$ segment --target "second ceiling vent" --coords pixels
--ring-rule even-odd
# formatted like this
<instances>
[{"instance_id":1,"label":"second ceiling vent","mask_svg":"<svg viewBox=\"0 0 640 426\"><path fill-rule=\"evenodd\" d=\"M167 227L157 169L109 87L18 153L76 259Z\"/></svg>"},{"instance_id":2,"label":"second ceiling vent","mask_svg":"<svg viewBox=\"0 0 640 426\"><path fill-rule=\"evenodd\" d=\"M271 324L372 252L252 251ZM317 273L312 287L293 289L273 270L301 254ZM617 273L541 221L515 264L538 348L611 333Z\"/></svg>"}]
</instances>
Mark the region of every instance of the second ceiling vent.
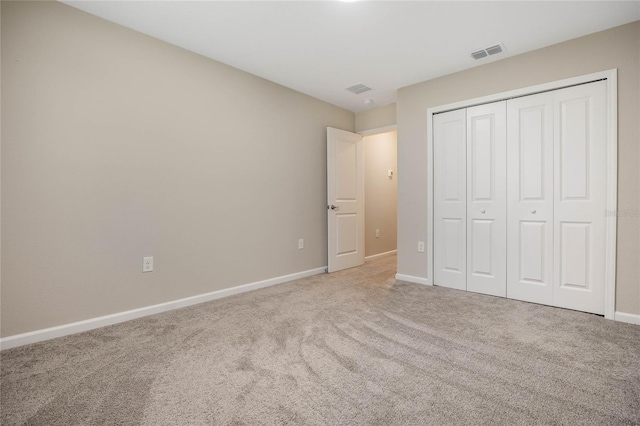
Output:
<instances>
[{"instance_id":1,"label":"second ceiling vent","mask_svg":"<svg viewBox=\"0 0 640 426\"><path fill-rule=\"evenodd\" d=\"M363 84L357 84L347 88L345 89L355 94L359 94L372 90L371 88Z\"/></svg>"},{"instance_id":2,"label":"second ceiling vent","mask_svg":"<svg viewBox=\"0 0 640 426\"><path fill-rule=\"evenodd\" d=\"M475 60L481 59L488 56L498 54L504 51L505 50L503 45L502 44L498 44L489 47L472 52L471 55Z\"/></svg>"}]
</instances>

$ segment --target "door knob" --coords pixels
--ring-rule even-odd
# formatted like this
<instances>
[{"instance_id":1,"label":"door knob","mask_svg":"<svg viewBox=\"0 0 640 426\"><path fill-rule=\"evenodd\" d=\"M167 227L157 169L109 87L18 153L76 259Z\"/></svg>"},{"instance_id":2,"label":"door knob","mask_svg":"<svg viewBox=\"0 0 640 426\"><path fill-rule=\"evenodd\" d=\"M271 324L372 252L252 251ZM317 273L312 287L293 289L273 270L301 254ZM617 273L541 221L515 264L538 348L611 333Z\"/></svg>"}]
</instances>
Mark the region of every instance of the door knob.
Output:
<instances>
[{"instance_id":1,"label":"door knob","mask_svg":"<svg viewBox=\"0 0 640 426\"><path fill-rule=\"evenodd\" d=\"M339 210L339 206L336 206L332 204L331 207L330 205L331 210Z\"/></svg>"},{"instance_id":2,"label":"door knob","mask_svg":"<svg viewBox=\"0 0 640 426\"><path fill-rule=\"evenodd\" d=\"M482 209L481 212L483 214L487 213L486 212L486 210Z\"/></svg>"},{"instance_id":3,"label":"door knob","mask_svg":"<svg viewBox=\"0 0 640 426\"><path fill-rule=\"evenodd\" d=\"M530 213L535 214L536 212L536 210L534 209L530 211L532 212Z\"/></svg>"}]
</instances>

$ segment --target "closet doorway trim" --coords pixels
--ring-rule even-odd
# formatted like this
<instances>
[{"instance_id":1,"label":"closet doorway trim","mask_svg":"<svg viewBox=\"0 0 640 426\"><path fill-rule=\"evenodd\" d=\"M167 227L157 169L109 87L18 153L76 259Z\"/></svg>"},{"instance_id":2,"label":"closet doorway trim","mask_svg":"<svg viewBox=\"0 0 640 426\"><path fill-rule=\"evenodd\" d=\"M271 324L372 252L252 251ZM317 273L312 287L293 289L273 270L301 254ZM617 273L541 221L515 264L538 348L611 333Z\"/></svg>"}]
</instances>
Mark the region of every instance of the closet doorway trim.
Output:
<instances>
[{"instance_id":1,"label":"closet doorway trim","mask_svg":"<svg viewBox=\"0 0 640 426\"><path fill-rule=\"evenodd\" d=\"M601 80L607 80L607 183L606 210L601 213L606 214L605 281L605 318L613 320L615 315L616 267L616 260L617 196L617 68L604 71L580 76L495 94L434 107L427 109L427 212L428 216L427 225L427 252L428 284L434 284L434 228L434 202L433 126L433 116L439 113L543 92L550 91Z\"/></svg>"}]
</instances>

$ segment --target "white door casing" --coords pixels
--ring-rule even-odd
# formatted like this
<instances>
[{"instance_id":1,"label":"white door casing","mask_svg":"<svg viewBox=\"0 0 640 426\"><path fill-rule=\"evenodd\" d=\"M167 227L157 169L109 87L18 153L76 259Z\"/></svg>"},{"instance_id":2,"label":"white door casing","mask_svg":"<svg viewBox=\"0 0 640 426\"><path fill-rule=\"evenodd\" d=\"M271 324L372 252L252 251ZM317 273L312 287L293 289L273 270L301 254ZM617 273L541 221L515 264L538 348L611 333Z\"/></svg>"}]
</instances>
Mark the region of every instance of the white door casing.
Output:
<instances>
[{"instance_id":1,"label":"white door casing","mask_svg":"<svg viewBox=\"0 0 640 426\"><path fill-rule=\"evenodd\" d=\"M467 225L466 212L467 197L466 192L467 169L466 150L466 109L461 109L440 114L434 117L434 172L437 178L434 182L434 220L436 225L434 229L434 255L435 281L438 285L462 290L466 290L466 252L467 242L466 229Z\"/></svg>"},{"instance_id":2,"label":"white door casing","mask_svg":"<svg viewBox=\"0 0 640 426\"><path fill-rule=\"evenodd\" d=\"M362 136L354 133L328 127L327 132L327 201L328 223L328 273L364 264L364 156Z\"/></svg>"},{"instance_id":3,"label":"white door casing","mask_svg":"<svg viewBox=\"0 0 640 426\"><path fill-rule=\"evenodd\" d=\"M506 297L506 103L504 101L467 108L467 119L467 291Z\"/></svg>"},{"instance_id":4,"label":"white door casing","mask_svg":"<svg viewBox=\"0 0 640 426\"><path fill-rule=\"evenodd\" d=\"M507 100L507 298L552 305L553 268L554 264L553 257L553 166L554 160L553 137L553 108L554 92L548 92Z\"/></svg>"},{"instance_id":5,"label":"white door casing","mask_svg":"<svg viewBox=\"0 0 640 426\"><path fill-rule=\"evenodd\" d=\"M564 89L554 92L554 136L555 140L554 207L554 253L555 261L554 276L553 305L566 308L601 314L605 311L604 297L606 269L606 253L605 249L607 224L606 216L607 184L607 82L600 81Z\"/></svg>"}]
</instances>

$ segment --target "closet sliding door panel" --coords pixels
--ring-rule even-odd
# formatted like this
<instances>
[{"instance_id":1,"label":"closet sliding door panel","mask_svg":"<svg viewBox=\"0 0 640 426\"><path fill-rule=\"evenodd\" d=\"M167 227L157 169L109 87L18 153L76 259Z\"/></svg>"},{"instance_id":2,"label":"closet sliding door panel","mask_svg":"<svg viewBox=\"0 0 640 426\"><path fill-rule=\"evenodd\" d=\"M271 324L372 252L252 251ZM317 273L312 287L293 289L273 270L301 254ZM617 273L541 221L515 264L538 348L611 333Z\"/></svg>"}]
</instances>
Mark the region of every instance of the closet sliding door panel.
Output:
<instances>
[{"instance_id":1,"label":"closet sliding door panel","mask_svg":"<svg viewBox=\"0 0 640 426\"><path fill-rule=\"evenodd\" d=\"M467 291L506 297L506 101L472 107L467 109Z\"/></svg>"},{"instance_id":2,"label":"closet sliding door panel","mask_svg":"<svg viewBox=\"0 0 640 426\"><path fill-rule=\"evenodd\" d=\"M520 300L550 305L552 304L553 258L553 93L543 93L507 101L507 297Z\"/></svg>"},{"instance_id":3,"label":"closet sliding door panel","mask_svg":"<svg viewBox=\"0 0 640 426\"><path fill-rule=\"evenodd\" d=\"M466 289L466 150L466 114L464 109L435 115L433 119L434 145L434 284L462 290Z\"/></svg>"},{"instance_id":4,"label":"closet sliding door panel","mask_svg":"<svg viewBox=\"0 0 640 426\"><path fill-rule=\"evenodd\" d=\"M607 144L607 82L601 81L554 91L554 135L555 139L554 208L554 255L555 259L553 301L555 306L600 314L604 314L605 250L606 226Z\"/></svg>"}]
</instances>

